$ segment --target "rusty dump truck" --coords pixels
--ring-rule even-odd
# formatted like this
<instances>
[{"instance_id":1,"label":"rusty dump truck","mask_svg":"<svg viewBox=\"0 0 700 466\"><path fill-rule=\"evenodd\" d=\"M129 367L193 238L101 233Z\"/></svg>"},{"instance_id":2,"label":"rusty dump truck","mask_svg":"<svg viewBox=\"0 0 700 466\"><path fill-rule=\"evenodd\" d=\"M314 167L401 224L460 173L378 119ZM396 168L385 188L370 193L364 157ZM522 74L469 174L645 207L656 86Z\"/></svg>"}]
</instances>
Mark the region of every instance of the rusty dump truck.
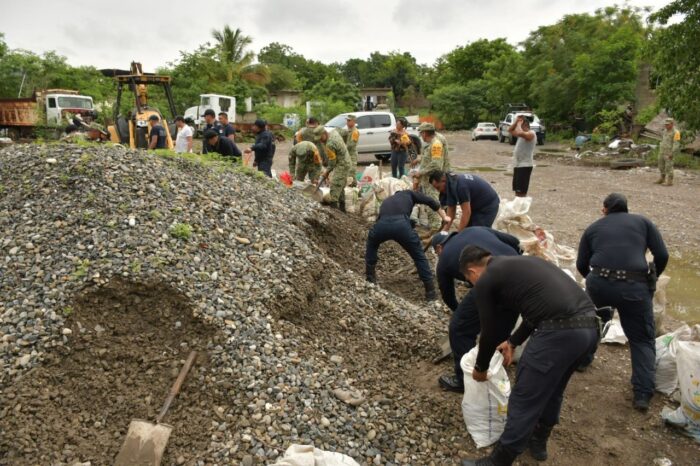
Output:
<instances>
[{"instance_id":1,"label":"rusty dump truck","mask_svg":"<svg viewBox=\"0 0 700 466\"><path fill-rule=\"evenodd\" d=\"M80 95L77 91L60 89L48 89L34 92L31 98L7 99L0 99L0 131L6 132L8 137L15 139L32 137L37 128L55 129L57 132L70 123L69 118L79 114L84 122L89 123L97 117L92 98L88 96Z\"/></svg>"}]
</instances>

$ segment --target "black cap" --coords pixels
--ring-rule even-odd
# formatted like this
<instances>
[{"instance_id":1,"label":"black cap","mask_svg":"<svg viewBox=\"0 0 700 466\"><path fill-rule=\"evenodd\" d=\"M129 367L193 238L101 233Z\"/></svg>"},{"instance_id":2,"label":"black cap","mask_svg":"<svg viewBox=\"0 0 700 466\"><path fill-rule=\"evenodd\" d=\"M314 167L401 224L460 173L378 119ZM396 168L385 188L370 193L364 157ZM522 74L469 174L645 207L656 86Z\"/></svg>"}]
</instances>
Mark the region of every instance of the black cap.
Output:
<instances>
[{"instance_id":1,"label":"black cap","mask_svg":"<svg viewBox=\"0 0 700 466\"><path fill-rule=\"evenodd\" d=\"M216 117L216 114L213 109L208 109L204 112L204 116L211 116Z\"/></svg>"},{"instance_id":2,"label":"black cap","mask_svg":"<svg viewBox=\"0 0 700 466\"><path fill-rule=\"evenodd\" d=\"M209 129L204 132L204 136L205 140L208 140L214 137L218 137L220 135L219 134L216 130L210 129Z\"/></svg>"},{"instance_id":3,"label":"black cap","mask_svg":"<svg viewBox=\"0 0 700 466\"><path fill-rule=\"evenodd\" d=\"M264 130L267 124L265 120L263 119L257 119L254 123L254 125Z\"/></svg>"},{"instance_id":4,"label":"black cap","mask_svg":"<svg viewBox=\"0 0 700 466\"><path fill-rule=\"evenodd\" d=\"M623 194L617 193L611 193L604 199L603 206L607 209L608 213L621 212L628 212L627 198Z\"/></svg>"},{"instance_id":5,"label":"black cap","mask_svg":"<svg viewBox=\"0 0 700 466\"><path fill-rule=\"evenodd\" d=\"M441 231L433 236L431 240L431 247L435 248L440 245L444 243L449 237L449 233L445 231Z\"/></svg>"},{"instance_id":6,"label":"black cap","mask_svg":"<svg viewBox=\"0 0 700 466\"><path fill-rule=\"evenodd\" d=\"M153 114L149 116L149 121L159 121L160 119L157 115Z\"/></svg>"}]
</instances>

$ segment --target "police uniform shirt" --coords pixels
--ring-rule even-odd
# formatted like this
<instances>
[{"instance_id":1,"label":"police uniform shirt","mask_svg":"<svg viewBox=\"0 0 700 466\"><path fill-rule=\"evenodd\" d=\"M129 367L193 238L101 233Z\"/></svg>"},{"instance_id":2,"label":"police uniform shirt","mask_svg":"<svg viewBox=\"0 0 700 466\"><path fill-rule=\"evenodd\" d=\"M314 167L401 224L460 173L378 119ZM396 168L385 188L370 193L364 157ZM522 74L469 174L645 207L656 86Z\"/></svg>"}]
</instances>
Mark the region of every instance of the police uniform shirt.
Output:
<instances>
[{"instance_id":1,"label":"police uniform shirt","mask_svg":"<svg viewBox=\"0 0 700 466\"><path fill-rule=\"evenodd\" d=\"M224 126L220 126L219 130L219 134L222 136L227 137L231 135L235 135L236 131L234 127L231 123L229 123Z\"/></svg>"},{"instance_id":2,"label":"police uniform shirt","mask_svg":"<svg viewBox=\"0 0 700 466\"><path fill-rule=\"evenodd\" d=\"M160 149L166 148L166 133L164 127L159 124L155 124L151 129L149 138L152 138L157 135L157 142L155 148Z\"/></svg>"},{"instance_id":3,"label":"police uniform shirt","mask_svg":"<svg viewBox=\"0 0 700 466\"><path fill-rule=\"evenodd\" d=\"M498 195L489 183L483 179L475 175L469 174L448 174L445 193L440 195L441 204L450 207L457 206L469 201L473 210L478 210L483 207L487 207L500 202Z\"/></svg>"},{"instance_id":4,"label":"police uniform shirt","mask_svg":"<svg viewBox=\"0 0 700 466\"><path fill-rule=\"evenodd\" d=\"M381 205L379 213L379 217L387 216L402 215L410 216L415 204L420 204L429 206L432 210L437 211L440 207L439 203L433 199L421 193L410 190L399 191L384 200Z\"/></svg>"}]
</instances>

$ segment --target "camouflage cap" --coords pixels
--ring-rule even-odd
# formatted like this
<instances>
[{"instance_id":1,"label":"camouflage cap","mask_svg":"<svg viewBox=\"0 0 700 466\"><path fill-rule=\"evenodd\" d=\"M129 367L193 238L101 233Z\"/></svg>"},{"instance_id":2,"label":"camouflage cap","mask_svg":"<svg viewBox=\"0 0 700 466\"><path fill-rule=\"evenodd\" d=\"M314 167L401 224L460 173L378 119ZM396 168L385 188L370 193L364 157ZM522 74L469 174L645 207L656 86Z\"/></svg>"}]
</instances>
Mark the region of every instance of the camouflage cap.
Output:
<instances>
[{"instance_id":1,"label":"camouflage cap","mask_svg":"<svg viewBox=\"0 0 700 466\"><path fill-rule=\"evenodd\" d=\"M424 122L423 123L422 122L418 128L419 133L420 132L427 131L435 131L435 127L432 123Z\"/></svg>"},{"instance_id":2,"label":"camouflage cap","mask_svg":"<svg viewBox=\"0 0 700 466\"><path fill-rule=\"evenodd\" d=\"M356 120L356 115L352 114L348 114L346 117L346 120L354 120L352 121Z\"/></svg>"},{"instance_id":3,"label":"camouflage cap","mask_svg":"<svg viewBox=\"0 0 700 466\"><path fill-rule=\"evenodd\" d=\"M665 124L671 124L675 123L675 120L674 119L669 117L665 119Z\"/></svg>"}]
</instances>

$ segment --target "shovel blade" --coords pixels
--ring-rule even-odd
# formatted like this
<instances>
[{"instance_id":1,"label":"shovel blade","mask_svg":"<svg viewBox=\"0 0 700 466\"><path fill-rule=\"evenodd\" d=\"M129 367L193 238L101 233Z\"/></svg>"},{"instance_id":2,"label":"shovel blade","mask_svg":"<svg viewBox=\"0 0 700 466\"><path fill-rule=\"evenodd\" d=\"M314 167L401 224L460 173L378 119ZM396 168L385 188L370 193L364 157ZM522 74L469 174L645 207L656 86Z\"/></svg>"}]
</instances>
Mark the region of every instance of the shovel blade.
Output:
<instances>
[{"instance_id":1,"label":"shovel blade","mask_svg":"<svg viewBox=\"0 0 700 466\"><path fill-rule=\"evenodd\" d=\"M147 421L134 419L130 424L127 436L115 460L115 466L159 466L170 435L172 430L171 426L164 424L155 424Z\"/></svg>"}]
</instances>

